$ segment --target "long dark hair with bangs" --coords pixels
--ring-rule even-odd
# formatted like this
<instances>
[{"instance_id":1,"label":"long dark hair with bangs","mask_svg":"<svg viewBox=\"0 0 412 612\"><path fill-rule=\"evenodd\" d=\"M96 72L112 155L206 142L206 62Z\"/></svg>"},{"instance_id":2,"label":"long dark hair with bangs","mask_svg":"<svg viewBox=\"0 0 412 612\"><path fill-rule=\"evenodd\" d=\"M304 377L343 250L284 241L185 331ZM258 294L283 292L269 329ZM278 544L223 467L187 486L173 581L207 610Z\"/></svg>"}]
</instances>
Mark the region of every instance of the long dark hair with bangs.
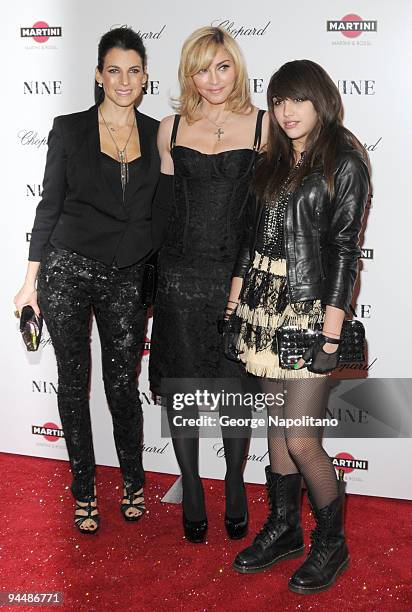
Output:
<instances>
[{"instance_id":1,"label":"long dark hair with bangs","mask_svg":"<svg viewBox=\"0 0 412 612\"><path fill-rule=\"evenodd\" d=\"M334 196L334 175L338 156L342 151L350 149L359 151L368 165L368 158L365 149L355 136L343 126L343 105L338 89L324 69L319 65L309 60L296 60L284 64L270 79L267 94L268 109L270 120L267 148L261 163L257 167L253 188L260 197L270 199L274 198L291 170L296 164L292 141L279 126L274 114L274 99L290 99L311 100L318 117L317 124L307 138L305 146L305 160L294 177L290 187L295 188L306 174L315 167L321 167L326 178L330 197Z\"/></svg>"}]
</instances>

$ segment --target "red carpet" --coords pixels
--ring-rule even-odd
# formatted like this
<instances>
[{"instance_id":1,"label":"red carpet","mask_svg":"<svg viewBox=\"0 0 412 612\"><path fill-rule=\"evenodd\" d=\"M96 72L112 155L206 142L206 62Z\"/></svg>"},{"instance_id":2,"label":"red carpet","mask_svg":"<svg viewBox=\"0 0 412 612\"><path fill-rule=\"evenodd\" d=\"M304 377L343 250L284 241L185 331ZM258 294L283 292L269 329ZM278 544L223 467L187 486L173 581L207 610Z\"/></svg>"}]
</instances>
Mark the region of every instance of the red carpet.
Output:
<instances>
[{"instance_id":1,"label":"red carpet","mask_svg":"<svg viewBox=\"0 0 412 612\"><path fill-rule=\"evenodd\" d=\"M174 476L147 474L146 500L149 512L138 525L123 522L118 506L121 480L117 469L99 467L97 481L102 525L96 536L82 536L72 525L72 499L68 488L69 478L67 462L4 454L1 458L2 467L1 520L1 586L3 591L24 592L63 592L64 604L56 609L71 611L76 610L183 611L285 611L300 610L390 612L412 609L411 537L412 504L406 501L356 496L349 496L346 528L352 561L349 569L329 592L307 597L288 592L287 579L302 560L287 561L264 573L246 576L235 573L231 568L232 559L261 524L266 512L263 486L247 485L251 518L250 537L237 543L226 540L223 524L224 503L222 481L205 480L209 525L208 543L201 545L188 544L182 537L180 506L160 503L160 499L174 480ZM313 523L305 497L303 512L306 542ZM12 610L39 610L47 608L27 605Z\"/></svg>"}]
</instances>

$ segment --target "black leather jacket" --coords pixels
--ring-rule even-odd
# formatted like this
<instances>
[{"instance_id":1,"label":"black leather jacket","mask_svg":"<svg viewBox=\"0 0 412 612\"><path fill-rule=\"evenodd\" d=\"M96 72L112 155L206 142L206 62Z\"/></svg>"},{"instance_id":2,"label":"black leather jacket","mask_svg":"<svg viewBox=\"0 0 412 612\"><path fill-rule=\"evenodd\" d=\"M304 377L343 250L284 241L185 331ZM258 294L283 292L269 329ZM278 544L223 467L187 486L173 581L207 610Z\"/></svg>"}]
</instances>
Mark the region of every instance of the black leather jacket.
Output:
<instances>
[{"instance_id":1,"label":"black leather jacket","mask_svg":"<svg viewBox=\"0 0 412 612\"><path fill-rule=\"evenodd\" d=\"M292 195L286 208L284 222L284 232L289 298L290 303L321 298L323 304L333 306L348 311L358 270L358 261L360 250L358 244L363 215L368 196L370 183L368 168L359 152L352 149L340 155L335 173L335 195L332 201L328 194L327 183L321 169L315 169L305 176L300 185ZM244 277L254 255L258 228L264 208L261 202L255 196L250 199L244 238L232 276Z\"/></svg>"}]
</instances>

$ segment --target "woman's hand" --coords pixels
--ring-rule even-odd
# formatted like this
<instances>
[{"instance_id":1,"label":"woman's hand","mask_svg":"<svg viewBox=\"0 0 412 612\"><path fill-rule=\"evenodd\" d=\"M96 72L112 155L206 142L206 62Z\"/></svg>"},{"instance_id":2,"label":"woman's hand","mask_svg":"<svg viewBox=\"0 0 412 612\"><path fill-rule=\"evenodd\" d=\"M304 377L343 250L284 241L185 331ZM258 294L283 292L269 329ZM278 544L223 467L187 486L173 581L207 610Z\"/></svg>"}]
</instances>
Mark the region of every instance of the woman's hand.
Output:
<instances>
[{"instance_id":1,"label":"woman's hand","mask_svg":"<svg viewBox=\"0 0 412 612\"><path fill-rule=\"evenodd\" d=\"M234 314L233 314L223 319L218 323L219 331L223 336L223 352L226 358L232 361L238 362L242 361L239 356L243 353L237 349L238 340L241 327L241 320Z\"/></svg>"},{"instance_id":2,"label":"woman's hand","mask_svg":"<svg viewBox=\"0 0 412 612\"><path fill-rule=\"evenodd\" d=\"M324 336L320 336L320 338L308 349L300 360L295 364L294 369L300 369L305 366L306 362L311 360L311 362L307 367L308 371L320 374L324 374L332 372L339 365L339 341L336 343L332 342L328 342Z\"/></svg>"},{"instance_id":3,"label":"woman's hand","mask_svg":"<svg viewBox=\"0 0 412 612\"><path fill-rule=\"evenodd\" d=\"M32 285L28 285L24 284L17 294L14 299L14 304L16 308L16 312L18 311L20 317L21 309L26 305L30 305L33 309L36 315L40 315L40 311L37 300L37 292L36 288Z\"/></svg>"}]
</instances>

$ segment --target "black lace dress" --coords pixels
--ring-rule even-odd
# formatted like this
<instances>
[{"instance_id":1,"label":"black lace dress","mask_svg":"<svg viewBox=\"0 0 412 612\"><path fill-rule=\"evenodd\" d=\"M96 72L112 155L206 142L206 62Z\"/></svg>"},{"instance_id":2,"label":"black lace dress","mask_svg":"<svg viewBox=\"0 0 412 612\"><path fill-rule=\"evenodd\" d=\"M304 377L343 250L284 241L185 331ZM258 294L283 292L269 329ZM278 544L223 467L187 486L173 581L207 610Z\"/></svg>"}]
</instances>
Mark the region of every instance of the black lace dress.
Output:
<instances>
[{"instance_id":1,"label":"black lace dress","mask_svg":"<svg viewBox=\"0 0 412 612\"><path fill-rule=\"evenodd\" d=\"M222 352L222 340L217 328L217 320L221 318L228 299L233 269L241 241L248 190L260 142L263 111L259 111L253 149L239 149L208 155L187 147L175 144L180 117L176 115L171 142L171 151L174 164L174 204L169 223L167 237L159 256L158 269L158 289L154 307L149 374L152 391L161 395L161 378L213 378L242 376L242 368L237 364L226 359Z\"/></svg>"}]
</instances>

